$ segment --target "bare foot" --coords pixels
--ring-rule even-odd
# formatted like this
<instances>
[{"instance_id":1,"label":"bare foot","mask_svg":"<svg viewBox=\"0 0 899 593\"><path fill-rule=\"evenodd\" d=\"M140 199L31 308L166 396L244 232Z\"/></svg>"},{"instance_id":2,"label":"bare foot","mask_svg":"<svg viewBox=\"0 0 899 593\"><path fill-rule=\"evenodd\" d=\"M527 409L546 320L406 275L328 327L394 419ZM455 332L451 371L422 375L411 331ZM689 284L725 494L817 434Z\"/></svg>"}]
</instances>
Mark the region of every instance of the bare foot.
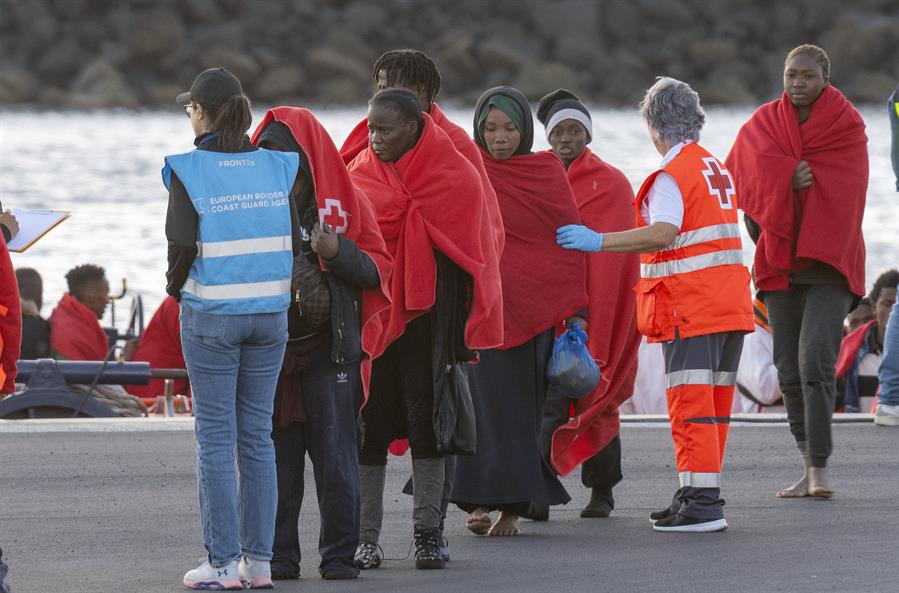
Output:
<instances>
[{"instance_id":1,"label":"bare foot","mask_svg":"<svg viewBox=\"0 0 899 593\"><path fill-rule=\"evenodd\" d=\"M493 536L518 536L520 533L517 523L519 517L515 514L506 512L501 512L497 520L489 530L488 535Z\"/></svg>"},{"instance_id":2,"label":"bare foot","mask_svg":"<svg viewBox=\"0 0 899 593\"><path fill-rule=\"evenodd\" d=\"M469 530L477 535L486 535L491 528L492 522L488 509L479 506L470 513L466 521L466 526Z\"/></svg>"},{"instance_id":3,"label":"bare foot","mask_svg":"<svg viewBox=\"0 0 899 593\"><path fill-rule=\"evenodd\" d=\"M808 475L806 472L799 481L793 485L776 493L776 497L781 498L796 498L809 496Z\"/></svg>"}]
</instances>

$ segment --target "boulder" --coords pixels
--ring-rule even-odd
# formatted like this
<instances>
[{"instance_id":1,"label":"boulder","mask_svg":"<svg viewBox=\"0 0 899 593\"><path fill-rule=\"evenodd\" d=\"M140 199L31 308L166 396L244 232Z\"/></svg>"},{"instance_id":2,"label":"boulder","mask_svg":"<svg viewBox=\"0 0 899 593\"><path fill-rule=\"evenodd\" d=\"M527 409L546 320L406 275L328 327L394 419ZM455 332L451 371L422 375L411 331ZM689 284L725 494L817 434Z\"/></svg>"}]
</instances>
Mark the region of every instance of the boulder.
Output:
<instances>
[{"instance_id":1,"label":"boulder","mask_svg":"<svg viewBox=\"0 0 899 593\"><path fill-rule=\"evenodd\" d=\"M577 74L566 65L558 62L538 62L526 64L520 73L515 85L520 90L532 101L536 101L544 95L559 88L565 88L576 93L582 92L581 85Z\"/></svg>"},{"instance_id":2,"label":"boulder","mask_svg":"<svg viewBox=\"0 0 899 593\"><path fill-rule=\"evenodd\" d=\"M221 46L202 53L200 63L200 70L216 67L224 67L238 77L244 85L249 85L260 73L261 69L257 61L251 54L229 46ZM194 75L199 74L198 70Z\"/></svg>"},{"instance_id":3,"label":"boulder","mask_svg":"<svg viewBox=\"0 0 899 593\"><path fill-rule=\"evenodd\" d=\"M38 59L36 63L36 69L46 81L59 84L67 84L83 64L90 59L90 55L75 37L65 37L58 43L50 45L47 49Z\"/></svg>"},{"instance_id":4,"label":"boulder","mask_svg":"<svg viewBox=\"0 0 899 593\"><path fill-rule=\"evenodd\" d=\"M38 90L38 85L34 76L24 68L20 68L14 65L0 65L0 104L12 104L27 103L33 101L37 98Z\"/></svg>"},{"instance_id":5,"label":"boulder","mask_svg":"<svg viewBox=\"0 0 899 593\"><path fill-rule=\"evenodd\" d=\"M140 59L153 58L166 53L185 42L186 29L179 15L171 9L161 7L153 10L135 12L130 19L133 24L132 31L125 38L133 58Z\"/></svg>"},{"instance_id":6,"label":"boulder","mask_svg":"<svg viewBox=\"0 0 899 593\"><path fill-rule=\"evenodd\" d=\"M137 107L139 103L138 98L116 67L104 59L98 58L87 64L80 72L70 87L70 94L67 99L67 106L83 108L95 108L119 106L126 107Z\"/></svg>"},{"instance_id":7,"label":"boulder","mask_svg":"<svg viewBox=\"0 0 899 593\"><path fill-rule=\"evenodd\" d=\"M271 101L282 98L299 96L305 93L304 84L305 78L300 67L292 64L282 64L266 70L251 90L251 95L254 99L264 101Z\"/></svg>"},{"instance_id":8,"label":"boulder","mask_svg":"<svg viewBox=\"0 0 899 593\"><path fill-rule=\"evenodd\" d=\"M852 101L861 102L883 103L896 88L897 79L881 71L863 71L851 75L847 83L841 85L841 89ZM841 77L845 80L848 77Z\"/></svg>"},{"instance_id":9,"label":"boulder","mask_svg":"<svg viewBox=\"0 0 899 593\"><path fill-rule=\"evenodd\" d=\"M347 78L358 80L368 81L370 76L370 66L363 60L346 55L338 50L330 47L316 47L307 54L305 64L309 73L316 81L325 82L331 79Z\"/></svg>"}]
</instances>

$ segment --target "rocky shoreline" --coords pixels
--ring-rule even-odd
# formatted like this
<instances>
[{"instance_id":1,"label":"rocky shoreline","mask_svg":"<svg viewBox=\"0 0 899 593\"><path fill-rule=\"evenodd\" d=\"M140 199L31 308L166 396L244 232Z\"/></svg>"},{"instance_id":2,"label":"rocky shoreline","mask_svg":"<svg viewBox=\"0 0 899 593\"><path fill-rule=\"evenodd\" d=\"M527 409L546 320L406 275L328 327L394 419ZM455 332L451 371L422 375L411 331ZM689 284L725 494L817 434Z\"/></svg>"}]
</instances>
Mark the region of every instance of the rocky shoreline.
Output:
<instances>
[{"instance_id":1,"label":"rocky shoreline","mask_svg":"<svg viewBox=\"0 0 899 593\"><path fill-rule=\"evenodd\" d=\"M250 98L259 103L357 104L372 93L371 64L386 48L415 47L428 51L441 69L444 97L470 102L489 86L505 83L520 87L532 100L557 87L571 88L593 104L633 104L656 75L671 75L690 82L708 104L751 104L779 95L783 57L790 48L804 42L818 43L831 54L834 83L854 101L884 101L899 80L899 0L801 0L793 2L764 0L493 0L455 0L450 3L420 0L0 0L0 105L36 105L57 108L149 107L169 105L202 68L224 65L240 77Z\"/></svg>"}]
</instances>

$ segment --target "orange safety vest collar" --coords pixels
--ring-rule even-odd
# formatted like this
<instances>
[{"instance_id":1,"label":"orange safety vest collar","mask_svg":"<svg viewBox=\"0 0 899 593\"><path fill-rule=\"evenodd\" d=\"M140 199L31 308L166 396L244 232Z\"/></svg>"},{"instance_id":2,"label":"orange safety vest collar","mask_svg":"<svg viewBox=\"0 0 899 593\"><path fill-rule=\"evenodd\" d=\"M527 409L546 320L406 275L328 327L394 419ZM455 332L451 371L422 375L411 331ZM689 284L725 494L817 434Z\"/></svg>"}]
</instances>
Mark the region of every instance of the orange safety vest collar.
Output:
<instances>
[{"instance_id":1,"label":"orange safety vest collar","mask_svg":"<svg viewBox=\"0 0 899 593\"><path fill-rule=\"evenodd\" d=\"M680 230L672 244L662 251L641 255L641 278L636 288L638 328L650 342L671 341L677 335L682 338L729 331L754 331L753 312L749 287L750 274L743 261L735 188L729 172L719 161L696 143L689 143L663 168L649 176L640 189L634 203L637 228L648 226L639 211L659 173L663 171L671 175L678 185L684 202L684 219Z\"/></svg>"}]
</instances>

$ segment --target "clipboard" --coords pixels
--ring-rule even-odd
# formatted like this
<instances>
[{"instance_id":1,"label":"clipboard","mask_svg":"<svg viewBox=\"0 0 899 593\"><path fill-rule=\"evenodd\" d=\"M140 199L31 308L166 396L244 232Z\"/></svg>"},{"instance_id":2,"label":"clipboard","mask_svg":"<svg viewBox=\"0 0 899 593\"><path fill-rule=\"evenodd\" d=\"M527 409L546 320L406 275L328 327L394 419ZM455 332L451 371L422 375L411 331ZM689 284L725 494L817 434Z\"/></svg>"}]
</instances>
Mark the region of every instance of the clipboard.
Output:
<instances>
[{"instance_id":1,"label":"clipboard","mask_svg":"<svg viewBox=\"0 0 899 593\"><path fill-rule=\"evenodd\" d=\"M14 208L9 211L15 216L19 225L19 232L8 244L9 251L17 253L23 253L50 231L71 216L70 212L64 211L33 209L18 209Z\"/></svg>"}]
</instances>

